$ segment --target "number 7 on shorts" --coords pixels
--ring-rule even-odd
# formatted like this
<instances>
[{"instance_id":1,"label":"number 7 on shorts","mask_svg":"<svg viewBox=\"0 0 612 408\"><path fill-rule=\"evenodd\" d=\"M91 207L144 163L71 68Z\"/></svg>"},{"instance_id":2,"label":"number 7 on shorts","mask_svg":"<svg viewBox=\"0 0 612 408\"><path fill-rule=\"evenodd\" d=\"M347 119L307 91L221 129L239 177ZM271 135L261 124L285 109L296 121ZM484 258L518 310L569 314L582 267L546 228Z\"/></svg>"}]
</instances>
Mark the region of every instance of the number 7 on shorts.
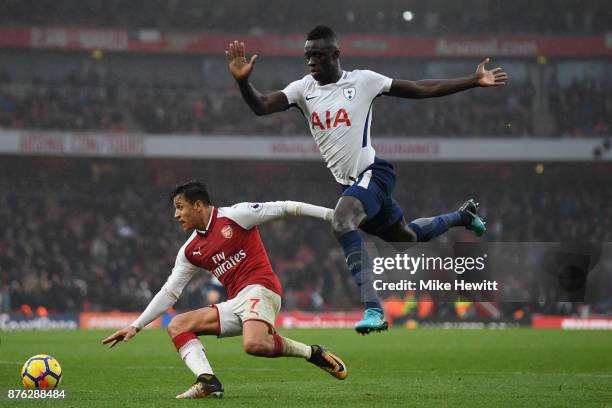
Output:
<instances>
[{"instance_id":1,"label":"number 7 on shorts","mask_svg":"<svg viewBox=\"0 0 612 408\"><path fill-rule=\"evenodd\" d=\"M251 305L250 311L254 312L255 307L261 300L261 298L250 298L249 300L252 302Z\"/></svg>"}]
</instances>

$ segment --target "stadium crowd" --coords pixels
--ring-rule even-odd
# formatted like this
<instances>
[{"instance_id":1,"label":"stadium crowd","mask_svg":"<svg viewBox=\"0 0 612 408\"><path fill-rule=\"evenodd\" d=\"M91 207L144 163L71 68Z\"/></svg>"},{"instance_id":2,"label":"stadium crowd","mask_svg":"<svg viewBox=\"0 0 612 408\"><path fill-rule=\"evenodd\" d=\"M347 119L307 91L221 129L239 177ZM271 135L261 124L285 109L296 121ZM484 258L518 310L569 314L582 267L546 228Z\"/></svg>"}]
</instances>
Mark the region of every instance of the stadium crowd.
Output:
<instances>
[{"instance_id":1,"label":"stadium crowd","mask_svg":"<svg viewBox=\"0 0 612 408\"><path fill-rule=\"evenodd\" d=\"M597 80L590 78L583 78L582 80L574 79L570 85L563 88L554 82L549 86L550 94L550 107L555 117L555 121L558 125L558 132L563 135L609 135L611 130L610 118L612 118L612 82L608 79Z\"/></svg>"},{"instance_id":2,"label":"stadium crowd","mask_svg":"<svg viewBox=\"0 0 612 408\"><path fill-rule=\"evenodd\" d=\"M174 183L198 176L208 181L214 203L224 205L245 201L299 200L333 207L337 194L336 187L321 163L202 162L158 160L101 160L5 157L0 163L0 289L2 310L16 310L24 303L34 308L43 304L52 311L112 310L141 310L165 280L171 269L176 253L186 237L172 218L173 211L167 195ZM610 165L584 165L550 164L542 174L536 174L530 164L399 164L396 168L400 177L395 196L404 205L407 220L447 212L455 208L470 195L481 200L489 228L485 238L489 242L612 241L612 189L606 179L610 173ZM359 296L347 271L342 252L332 236L329 226L318 220L288 218L260 227L268 253L285 289L284 308L306 310L349 310L359 306ZM188 285L177 307L182 309L198 307L205 303L210 284L208 275L202 272ZM440 238L440 242L475 241L473 234L458 228Z\"/></svg>"},{"instance_id":3,"label":"stadium crowd","mask_svg":"<svg viewBox=\"0 0 612 408\"><path fill-rule=\"evenodd\" d=\"M101 2L90 0L7 0L3 2L0 25L50 25L143 28L156 28L165 30L232 31L257 33L305 32L314 26L322 23L341 28L345 32L425 35L472 34L513 34L520 33L591 34L604 32L608 29L612 11L605 0L542 0L538 1L518 0L511 2L500 0L464 0L460 2L403 0L389 0L382 2L372 2L365 0L340 0L313 5L309 2L289 2L281 0L270 0L263 4L235 0L227 0L221 8L212 0L112 0ZM411 11L412 15L405 15L404 11Z\"/></svg>"},{"instance_id":4,"label":"stadium crowd","mask_svg":"<svg viewBox=\"0 0 612 408\"><path fill-rule=\"evenodd\" d=\"M35 80L27 83L12 81L6 73L0 75L0 129L90 130L120 132L141 132L163 134L219 134L308 135L307 125L297 110L259 118L251 113L242 99L236 86L208 88L187 83L166 85L136 82L121 84L104 81L95 76L82 77L71 75L60 81ZM374 107L373 134L381 136L411 136L428 135L454 137L503 135L512 136L566 136L605 135L610 133L609 119L612 115L612 83L605 79L588 78L573 81L569 87L564 87L553 81L548 88L551 112L557 125L545 134L538 134L535 121L541 120L534 107L534 86L531 82L517 83L501 89L470 91L442 98L415 101L388 97L379 99ZM281 89L283 84L263 84L262 89Z\"/></svg>"}]
</instances>

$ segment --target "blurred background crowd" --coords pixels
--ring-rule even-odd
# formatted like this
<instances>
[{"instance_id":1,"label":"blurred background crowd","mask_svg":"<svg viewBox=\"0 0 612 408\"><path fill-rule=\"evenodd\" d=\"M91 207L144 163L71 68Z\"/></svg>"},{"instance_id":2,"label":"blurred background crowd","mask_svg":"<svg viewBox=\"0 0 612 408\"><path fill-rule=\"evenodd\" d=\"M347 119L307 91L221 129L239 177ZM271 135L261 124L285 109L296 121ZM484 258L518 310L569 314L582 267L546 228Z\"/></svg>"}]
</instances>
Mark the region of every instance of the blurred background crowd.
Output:
<instances>
[{"instance_id":1,"label":"blurred background crowd","mask_svg":"<svg viewBox=\"0 0 612 408\"><path fill-rule=\"evenodd\" d=\"M223 206L245 201L298 200L333 207L338 197L338 189L322 162L266 162L218 160L102 159L2 155L0 164L0 311L18 310L21 305L46 306L50 311L142 310L164 281L185 236L173 220L167 194L175 183L198 177L208 183L215 203ZM206 136L293 136L311 138L305 121L297 109L266 117L255 117L244 103L221 55L186 53L109 52L98 49L41 49L0 46L0 133L15 130L62 131ZM406 37L551 36L562 45L568 36L609 36L612 8L605 0L536 0L389 1L343 0L321 3L270 0L264 5L236 0L226 0L221 7L211 0L108 0L2 0L0 27L95 27L126 30L152 30L230 34L236 36L305 35L315 24L331 25L339 35L360 34ZM465 138L480 137L537 138L601 138L608 150L612 112L612 60L594 56L549 58L542 56L496 58L488 67L503 66L511 78L504 88L477 89L443 98L416 101L382 97L374 105L372 136ZM610 242L612 223L612 166L605 161L539 164L523 162L457 163L440 162L396 163L398 182L395 194L410 219L453 211L468 197L477 197L488 220L487 242ZM284 307L289 310L349 310L359 306L359 296L329 226L317 220L281 220L260 228L270 257L285 289ZM394 78L416 79L467 76L474 71L481 57L436 58L366 57L341 57L344 70L371 69ZM278 90L306 74L302 57L262 55L251 80L262 91ZM199 308L216 288L204 272L188 285L177 308ZM579 313L579 305L536 305L507 306L503 312L513 317L517 310ZM474 241L472 233L455 229L440 241ZM610 304L592 305L594 312L606 312L612 308Z\"/></svg>"},{"instance_id":2,"label":"blurred background crowd","mask_svg":"<svg viewBox=\"0 0 612 408\"><path fill-rule=\"evenodd\" d=\"M0 62L0 128L125 131L151 133L309 135L298 111L259 119L250 115L227 71L224 55L121 53L107 53L100 51L38 51L4 48ZM6 1L2 5L0 27L105 27L111 29L128 29L128 38L137 36L135 29L203 32L234 35L239 40L248 35L262 36L278 34L304 36L315 24L325 23L335 28L341 38L349 33L394 35L415 38L420 36L466 38L471 35L500 36L549 35L561 44L570 36L604 34L612 17L612 8L603 0L548 0L509 2L498 0L466 0L454 2L389 1L377 2L343 0L317 5L273 0L265 5L233 0L220 7L206 0L138 1L115 0L104 2L67 0L53 1ZM511 86L501 89L476 90L436 100L416 101L379 98L374 107L374 134L396 137L426 135L450 137L492 136L502 135L540 137L607 135L610 130L609 119L612 115L612 64L605 58L551 58L535 57L495 58L489 67L500 65L509 73ZM470 75L480 61L478 57L450 59L430 58L382 58L342 57L343 69L371 69L394 78L416 79ZM262 54L252 79L259 90L280 90L305 74L305 64L300 57L272 56ZM247 53L260 52L247 44Z\"/></svg>"},{"instance_id":3,"label":"blurred background crowd","mask_svg":"<svg viewBox=\"0 0 612 408\"><path fill-rule=\"evenodd\" d=\"M284 33L294 31L306 31L323 21L334 26L343 27L345 32L364 32L402 34L444 34L451 32L471 34L478 33L543 33L550 34L599 33L609 29L612 12L605 0L516 0L511 3L501 0L465 0L453 2L434 0L425 3L418 0L388 0L377 2L362 0L339 0L314 5L308 2L289 2L281 0L268 0L265 7L275 12L261 12L262 6L238 0L226 0L221 8L214 0L112 0L102 2L71 0L4 0L0 23L28 25L84 25L108 27L149 28L184 30L244 31L256 33ZM407 10L412 11L413 16L403 14Z\"/></svg>"},{"instance_id":4,"label":"blurred background crowd","mask_svg":"<svg viewBox=\"0 0 612 408\"><path fill-rule=\"evenodd\" d=\"M40 66L37 75L26 75L10 60L0 61L0 127L10 129L87 130L165 134L228 134L249 135L256 134L309 136L307 127L299 111L294 109L282 114L266 117L254 117L242 99L236 86L232 81L222 59L213 57L202 78L174 75L164 79L154 73L144 80L124 75L127 63L110 57L102 62L88 57L60 55L37 61ZM417 136L470 137L489 136L555 137L564 136L577 137L609 135L612 112L612 83L607 72L597 76L589 69L579 72L561 84L552 71L550 79L546 83L536 82L527 75L512 76L513 70L526 70L536 62L508 62L512 85L498 89L478 89L438 99L418 100L404 100L391 97L380 98L375 102L372 129L375 135L394 137ZM393 71L406 71L405 75L398 73L396 77L414 79L428 78L427 71L435 69L436 62L396 63ZM263 63L256 70L253 81L261 90L281 90L291 81L283 83L276 78L256 80L260 71L266 70ZM134 59L130 64L140 64L138 71L153 62L161 72L163 65L168 65L161 57ZM304 63L298 58L282 62L291 67L293 80L300 78L304 70ZM449 76L464 76L470 74L478 61L474 60L472 66L465 63L455 69L447 69ZM346 69L359 68L376 69L366 60L351 61L342 63ZM64 67L60 75L44 68L55 60L55 67ZM15 60L19 62L26 56L14 53ZM197 70L197 62L192 60L189 69ZM74 71L66 74L66 67L73 67ZM388 66L377 70L384 73ZM504 62L494 62L505 67Z\"/></svg>"},{"instance_id":5,"label":"blurred background crowd","mask_svg":"<svg viewBox=\"0 0 612 408\"><path fill-rule=\"evenodd\" d=\"M337 187L321 163L196 161L176 160L107 160L44 158L11 158L2 160L0 184L0 264L2 292L12 305L44 305L55 311L100 310L141 310L170 274L176 253L187 236L173 219L173 209L168 196L175 182L198 177L207 182L214 203L222 207L245 201L299 200L333 208L337 197ZM487 242L556 242L560 241L605 242L612 240L612 211L609 205L612 195L610 184L602 190L612 169L609 164L590 165L550 164L536 173L530 164L402 164L396 166L400 184L395 196L403 206L408 220L453 211L468 197L478 197L488 223ZM284 307L289 310L349 310L359 304L359 294L347 270L341 249L332 236L330 226L319 220L287 219L273 222L260 227L269 256L286 292ZM200 273L187 287L177 307L192 308L203 304L210 289L208 273ZM438 242L475 242L474 234L459 227L444 235Z\"/></svg>"}]
</instances>

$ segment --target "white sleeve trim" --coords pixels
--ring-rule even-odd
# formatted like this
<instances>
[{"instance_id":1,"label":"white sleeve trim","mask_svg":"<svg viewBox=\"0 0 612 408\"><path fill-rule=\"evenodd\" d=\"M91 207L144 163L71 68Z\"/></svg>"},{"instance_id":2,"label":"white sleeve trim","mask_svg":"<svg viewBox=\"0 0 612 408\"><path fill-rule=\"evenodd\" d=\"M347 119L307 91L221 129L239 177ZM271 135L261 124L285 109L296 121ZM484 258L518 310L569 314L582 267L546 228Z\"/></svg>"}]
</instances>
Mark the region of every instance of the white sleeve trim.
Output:
<instances>
[{"instance_id":1,"label":"white sleeve trim","mask_svg":"<svg viewBox=\"0 0 612 408\"><path fill-rule=\"evenodd\" d=\"M381 92L382 93L386 93L390 91L392 84L393 80L391 79L393 78L385 77L383 89Z\"/></svg>"},{"instance_id":2,"label":"white sleeve trim","mask_svg":"<svg viewBox=\"0 0 612 408\"><path fill-rule=\"evenodd\" d=\"M240 203L235 205L230 208L223 208L219 210L219 216L224 216L229 218L245 229L250 229L254 226L270 221L282 218L306 216L331 221L333 214L333 210L331 209L306 203L293 201L275 201L277 202L254 203Z\"/></svg>"}]
</instances>

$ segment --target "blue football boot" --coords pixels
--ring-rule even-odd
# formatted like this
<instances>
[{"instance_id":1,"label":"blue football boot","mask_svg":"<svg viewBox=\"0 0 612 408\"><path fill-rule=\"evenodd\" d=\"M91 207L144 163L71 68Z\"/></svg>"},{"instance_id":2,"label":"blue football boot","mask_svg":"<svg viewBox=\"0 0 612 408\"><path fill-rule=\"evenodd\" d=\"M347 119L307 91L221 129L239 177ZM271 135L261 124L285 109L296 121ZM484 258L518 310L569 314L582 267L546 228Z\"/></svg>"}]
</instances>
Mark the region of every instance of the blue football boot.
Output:
<instances>
[{"instance_id":1,"label":"blue football boot","mask_svg":"<svg viewBox=\"0 0 612 408\"><path fill-rule=\"evenodd\" d=\"M483 235L486 230L486 224L481 218L478 214L479 204L473 199L469 199L459 208L459 212L467 215L469 219L469 223L466 225L466 229L471 230L479 237Z\"/></svg>"},{"instance_id":2,"label":"blue football boot","mask_svg":"<svg viewBox=\"0 0 612 408\"><path fill-rule=\"evenodd\" d=\"M380 332L388 329L388 323L384 319L384 314L381 308L369 308L365 310L362 320L356 323L354 327L357 332L363 335L368 334L373 331Z\"/></svg>"}]
</instances>

